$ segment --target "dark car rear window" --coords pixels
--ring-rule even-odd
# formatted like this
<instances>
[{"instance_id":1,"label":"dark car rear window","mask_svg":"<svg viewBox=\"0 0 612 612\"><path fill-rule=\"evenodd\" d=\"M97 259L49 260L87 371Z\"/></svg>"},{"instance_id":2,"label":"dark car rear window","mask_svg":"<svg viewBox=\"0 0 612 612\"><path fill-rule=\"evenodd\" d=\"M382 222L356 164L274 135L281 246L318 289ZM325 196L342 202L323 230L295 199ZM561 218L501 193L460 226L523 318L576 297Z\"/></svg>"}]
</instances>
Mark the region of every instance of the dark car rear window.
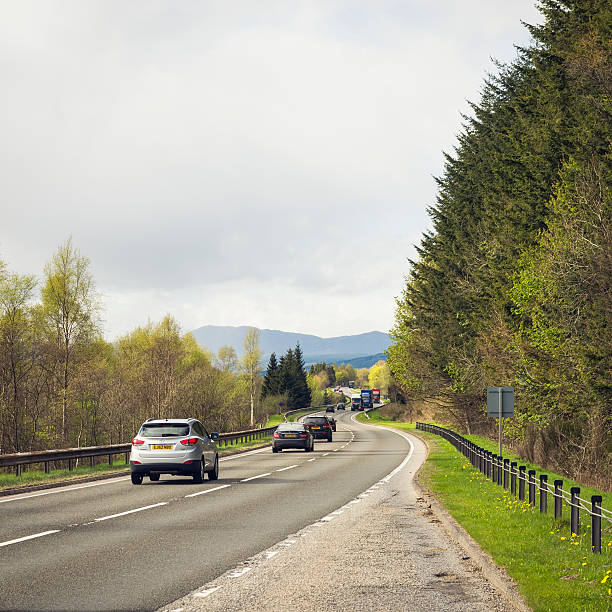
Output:
<instances>
[{"instance_id":1,"label":"dark car rear window","mask_svg":"<svg viewBox=\"0 0 612 612\"><path fill-rule=\"evenodd\" d=\"M279 425L277 429L280 431L303 431L305 426L301 423L284 423Z\"/></svg>"},{"instance_id":2,"label":"dark car rear window","mask_svg":"<svg viewBox=\"0 0 612 612\"><path fill-rule=\"evenodd\" d=\"M146 437L161 437L184 436L189 434L189 425L186 423L154 423L143 425L139 435Z\"/></svg>"},{"instance_id":3,"label":"dark car rear window","mask_svg":"<svg viewBox=\"0 0 612 612\"><path fill-rule=\"evenodd\" d=\"M309 417L305 419L305 423L311 424L324 424L328 422L326 417L322 416L323 417Z\"/></svg>"}]
</instances>

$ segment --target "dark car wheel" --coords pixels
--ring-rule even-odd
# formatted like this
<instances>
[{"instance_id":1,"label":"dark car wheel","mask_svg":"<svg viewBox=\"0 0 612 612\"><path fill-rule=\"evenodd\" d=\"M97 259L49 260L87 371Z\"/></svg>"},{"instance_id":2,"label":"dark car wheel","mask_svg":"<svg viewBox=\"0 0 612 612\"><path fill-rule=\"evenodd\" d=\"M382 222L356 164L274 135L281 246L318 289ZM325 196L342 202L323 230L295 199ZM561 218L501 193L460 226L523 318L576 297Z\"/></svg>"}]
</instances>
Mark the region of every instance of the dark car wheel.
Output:
<instances>
[{"instance_id":1,"label":"dark car wheel","mask_svg":"<svg viewBox=\"0 0 612 612\"><path fill-rule=\"evenodd\" d=\"M280 450L274 447L272 449L273 454L274 453L278 453L279 451Z\"/></svg>"},{"instance_id":2,"label":"dark car wheel","mask_svg":"<svg viewBox=\"0 0 612 612\"><path fill-rule=\"evenodd\" d=\"M138 485L142 484L143 479L143 475L138 473L131 473L131 480L132 484Z\"/></svg>"},{"instance_id":3,"label":"dark car wheel","mask_svg":"<svg viewBox=\"0 0 612 612\"><path fill-rule=\"evenodd\" d=\"M331 436L327 438L327 442L332 442L332 438Z\"/></svg>"},{"instance_id":4,"label":"dark car wheel","mask_svg":"<svg viewBox=\"0 0 612 612\"><path fill-rule=\"evenodd\" d=\"M205 475L204 466L204 461L203 457L202 459L199 463L199 471L193 474L193 479L195 483L202 483L204 480L204 473Z\"/></svg>"},{"instance_id":5,"label":"dark car wheel","mask_svg":"<svg viewBox=\"0 0 612 612\"><path fill-rule=\"evenodd\" d=\"M150 480L155 482L160 480L160 474L150 474L149 476Z\"/></svg>"},{"instance_id":6,"label":"dark car wheel","mask_svg":"<svg viewBox=\"0 0 612 612\"><path fill-rule=\"evenodd\" d=\"M208 472L208 479L211 480L216 480L218 479L219 471L219 461L218 456L216 456L214 466L212 470Z\"/></svg>"}]
</instances>

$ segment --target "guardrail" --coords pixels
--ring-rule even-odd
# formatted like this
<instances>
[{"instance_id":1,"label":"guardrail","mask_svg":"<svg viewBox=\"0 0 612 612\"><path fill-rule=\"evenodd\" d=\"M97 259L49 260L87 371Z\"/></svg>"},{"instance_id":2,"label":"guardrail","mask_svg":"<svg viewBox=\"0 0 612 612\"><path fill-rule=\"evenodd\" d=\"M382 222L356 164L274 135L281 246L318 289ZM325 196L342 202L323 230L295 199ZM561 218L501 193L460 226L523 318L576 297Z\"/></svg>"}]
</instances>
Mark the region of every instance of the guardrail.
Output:
<instances>
[{"instance_id":1,"label":"guardrail","mask_svg":"<svg viewBox=\"0 0 612 612\"><path fill-rule=\"evenodd\" d=\"M107 456L109 465L113 466L113 457L124 453L126 465L128 461L132 443L120 444L100 446L59 449L0 455L0 467L15 467L16 475L21 475L23 466L33 464L44 464L44 473L49 473L51 462L67 461L69 471L73 470L76 461L80 459L89 459L90 466L95 466L95 457ZM223 433L219 434L218 442L219 446L228 447L232 442L241 443L247 443L251 441L268 437L274 432L276 426L271 427ZM318 406L288 411L283 414L285 420L293 414L312 409L315 410L323 407Z\"/></svg>"},{"instance_id":2,"label":"guardrail","mask_svg":"<svg viewBox=\"0 0 612 612\"><path fill-rule=\"evenodd\" d=\"M580 497L580 487L571 487L569 492L563 489L563 480L554 480L553 488L548 482L548 474L541 474L536 479L536 470L528 470L526 466L488 451L449 429L426 423L416 422L416 429L439 435L448 441L469 460L471 464L493 482L524 501L527 492L529 506L536 507L536 491L539 496L539 512L545 514L548 509L548 494L551 493L554 506L554 519L562 519L563 501L570 508L570 534L578 535L580 531L580 510L587 512L591 518L591 548L594 553L601 553L601 524L603 519L612 526L612 511L602 507L602 495L592 495L590 502Z\"/></svg>"}]
</instances>

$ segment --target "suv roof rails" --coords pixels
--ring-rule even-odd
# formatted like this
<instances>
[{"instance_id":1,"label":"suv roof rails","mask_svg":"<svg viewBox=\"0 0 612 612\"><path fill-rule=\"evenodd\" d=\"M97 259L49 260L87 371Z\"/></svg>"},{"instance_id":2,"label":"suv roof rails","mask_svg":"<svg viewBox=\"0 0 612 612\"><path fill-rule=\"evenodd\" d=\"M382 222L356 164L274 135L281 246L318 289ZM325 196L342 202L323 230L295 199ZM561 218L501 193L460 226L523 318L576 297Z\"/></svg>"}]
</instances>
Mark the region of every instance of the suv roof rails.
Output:
<instances>
[{"instance_id":1,"label":"suv roof rails","mask_svg":"<svg viewBox=\"0 0 612 612\"><path fill-rule=\"evenodd\" d=\"M155 418L149 418L144 422L148 422L156 420Z\"/></svg>"}]
</instances>

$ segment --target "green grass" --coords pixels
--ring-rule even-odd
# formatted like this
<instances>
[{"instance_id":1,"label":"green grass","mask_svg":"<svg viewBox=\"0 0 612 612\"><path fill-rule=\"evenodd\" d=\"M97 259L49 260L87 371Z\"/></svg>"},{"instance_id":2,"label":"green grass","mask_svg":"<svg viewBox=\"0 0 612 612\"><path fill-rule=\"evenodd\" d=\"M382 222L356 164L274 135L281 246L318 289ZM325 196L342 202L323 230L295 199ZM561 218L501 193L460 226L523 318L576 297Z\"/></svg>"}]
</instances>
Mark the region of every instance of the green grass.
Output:
<instances>
[{"instance_id":1,"label":"green grass","mask_svg":"<svg viewBox=\"0 0 612 612\"><path fill-rule=\"evenodd\" d=\"M536 611L557 611L576 610L593 612L612 610L612 529L604 522L602 526L602 554L593 554L590 547L591 539L590 520L585 513L581 512L581 532L579 536L571 536L569 528L569 511L564 505L564 518L557 522L552 515L552 501L549 495L549 513L545 515L491 482L477 470L449 443L438 436L418 431L419 435L426 439L430 447L430 454L419 475L420 480L437 498L499 566L504 567L516 582L527 603ZM414 429L414 424L390 421L372 413L369 422L404 429ZM605 507L611 508L610 495L603 494ZM488 449L483 440L473 440ZM540 472L545 471L537 466L532 467ZM359 420L367 421L363 415L359 415ZM570 485L570 481L566 479L563 486ZM586 492L591 490L585 487L580 492ZM485 441L491 445L495 449L495 443Z\"/></svg>"}]
</instances>

